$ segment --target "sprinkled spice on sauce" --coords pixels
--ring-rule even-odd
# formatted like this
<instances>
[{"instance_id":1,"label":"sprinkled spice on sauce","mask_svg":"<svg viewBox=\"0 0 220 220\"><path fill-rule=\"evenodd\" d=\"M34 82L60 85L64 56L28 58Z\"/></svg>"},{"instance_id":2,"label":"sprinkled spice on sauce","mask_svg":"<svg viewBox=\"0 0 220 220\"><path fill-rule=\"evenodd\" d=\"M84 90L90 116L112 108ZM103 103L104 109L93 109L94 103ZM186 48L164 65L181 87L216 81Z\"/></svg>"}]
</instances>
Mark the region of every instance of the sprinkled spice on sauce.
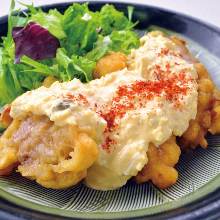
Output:
<instances>
[{"instance_id":1,"label":"sprinkled spice on sauce","mask_svg":"<svg viewBox=\"0 0 220 220\"><path fill-rule=\"evenodd\" d=\"M101 147L107 152L111 152L113 149L115 144L117 144L116 141L111 138L112 132L116 132L119 127L120 123L120 119L122 119L128 111L137 110L146 107L149 101L153 100L156 97L161 97L166 100L172 103L173 107L181 110L181 106L184 105L182 98L187 94L189 82L193 80L190 77L186 75L187 70L182 69L179 73L173 74L171 64L168 62L162 66L157 64L152 67L153 75L155 76L155 80L151 81L145 80L138 80L131 83L118 86L115 92L113 97L108 104L100 105L97 103L91 103L87 100L86 96L80 93L76 94L69 92L64 95L63 94L63 98L72 102L76 102L82 105L86 106L97 113L101 117L107 122L107 126L104 132L104 141ZM165 55L169 51L164 50Z\"/></svg>"},{"instance_id":2,"label":"sprinkled spice on sauce","mask_svg":"<svg viewBox=\"0 0 220 220\"><path fill-rule=\"evenodd\" d=\"M179 108L180 104L179 100L186 94L188 89L187 84L190 79L186 79L184 72L174 75L170 76L166 78L160 71L160 80L152 81L137 81L131 84L127 85L119 86L114 97L107 108L103 108L104 110L99 111L100 116L104 118L107 123L107 127L105 131L106 134L110 134L113 131L118 127L117 120L121 118L125 115L127 111L132 110L139 109L145 107L148 101L152 100L154 97L158 97L162 96L168 101L172 102L175 108ZM115 144L113 140L110 139L109 135L107 135L105 142L102 146L105 150L110 151L110 145ZM169 70L170 67L169 64L165 66ZM157 68L156 68L158 72L162 68Z\"/></svg>"},{"instance_id":3,"label":"sprinkled spice on sauce","mask_svg":"<svg viewBox=\"0 0 220 220\"><path fill-rule=\"evenodd\" d=\"M173 51L168 48L162 48L158 54L156 55L161 56L165 56L170 55L178 57L182 57L182 55L180 53L176 52Z\"/></svg>"},{"instance_id":4,"label":"sprinkled spice on sauce","mask_svg":"<svg viewBox=\"0 0 220 220\"><path fill-rule=\"evenodd\" d=\"M103 105L99 106L96 102L92 105L88 102L87 98L82 94L75 94L68 92L63 97L68 100L75 101L83 105L87 105L98 114L107 122L107 126L104 132L104 142L101 147L108 152L111 152L112 148L117 142L111 138L111 133L118 129L120 121L128 111L135 110L146 107L147 103L151 100L156 97L162 97L173 104L174 107L180 109L181 105L181 101L182 97L186 95L188 89L188 84L191 79L186 77L185 70L177 74L172 74L171 69L170 63L166 63L163 68L159 65L153 66L153 71L156 79L153 81L140 80L130 84L126 84L118 87L113 98L108 105ZM165 55L170 51L164 50Z\"/></svg>"},{"instance_id":5,"label":"sprinkled spice on sauce","mask_svg":"<svg viewBox=\"0 0 220 220\"><path fill-rule=\"evenodd\" d=\"M63 95L64 100L65 99L68 99L69 100L78 102L84 105L88 105L89 103L86 97L83 95L79 93L80 94L75 95L69 92Z\"/></svg>"}]
</instances>

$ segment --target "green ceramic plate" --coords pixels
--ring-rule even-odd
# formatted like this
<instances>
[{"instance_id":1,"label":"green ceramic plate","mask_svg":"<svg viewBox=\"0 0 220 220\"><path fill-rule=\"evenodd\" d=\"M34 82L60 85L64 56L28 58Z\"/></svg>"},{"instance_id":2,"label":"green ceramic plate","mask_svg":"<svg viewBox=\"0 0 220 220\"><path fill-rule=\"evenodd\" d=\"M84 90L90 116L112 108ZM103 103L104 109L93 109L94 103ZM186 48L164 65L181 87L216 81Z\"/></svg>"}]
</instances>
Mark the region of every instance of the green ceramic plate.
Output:
<instances>
[{"instance_id":1,"label":"green ceramic plate","mask_svg":"<svg viewBox=\"0 0 220 220\"><path fill-rule=\"evenodd\" d=\"M103 192L90 189L81 184L66 190L51 190L43 188L33 182L23 178L18 173L6 178L0 177L0 195L2 199L0 204L4 212L0 212L0 219L12 219L12 216L18 215L18 212L23 214L17 219L25 219L31 216L35 219L55 219L54 214L59 219L63 219L63 217L82 218L109 219L139 217L165 218L179 216L186 217L183 219L204 219L206 215L218 217L220 204L220 193L219 189L220 183L220 136L208 136L209 146L208 150L198 149L192 154L182 155L181 159L177 167L179 171L179 178L178 183L166 190L161 190L149 183L138 185L132 182L118 190ZM207 67L215 83L220 87L220 60L218 56L220 52L215 48L220 46L220 31L187 17L158 9L142 5L135 5L135 16L140 22L138 28L139 33L143 34L150 25L159 25L164 28L180 33L182 37L188 41L191 52ZM1 18L0 23L1 27L0 34L4 35L6 31L7 18ZM69 5L67 4L60 4L47 7L45 9L57 7L61 12ZM90 5L93 10L98 9L104 3L92 2ZM120 10L125 10L128 5L115 3ZM207 203L206 201L211 201L208 206L203 207ZM12 202L7 204L5 200ZM22 210L21 206L27 208ZM197 206L197 215L195 210ZM40 214L46 213L50 215Z\"/></svg>"}]
</instances>

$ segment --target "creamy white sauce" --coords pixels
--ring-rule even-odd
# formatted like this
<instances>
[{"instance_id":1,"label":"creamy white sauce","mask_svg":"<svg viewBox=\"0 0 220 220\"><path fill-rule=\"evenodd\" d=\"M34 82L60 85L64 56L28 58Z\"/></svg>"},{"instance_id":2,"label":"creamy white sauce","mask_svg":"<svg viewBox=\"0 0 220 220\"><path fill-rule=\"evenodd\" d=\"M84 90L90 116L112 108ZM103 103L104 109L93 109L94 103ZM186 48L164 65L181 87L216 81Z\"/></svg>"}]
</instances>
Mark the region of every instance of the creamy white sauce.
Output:
<instances>
[{"instance_id":1,"label":"creamy white sauce","mask_svg":"<svg viewBox=\"0 0 220 220\"><path fill-rule=\"evenodd\" d=\"M82 84L78 79L65 83L55 83L49 88L42 87L36 90L28 92L19 97L12 103L11 114L12 118L23 118L30 113L41 115L46 115L59 126L65 126L65 124L72 124L77 125L80 130L92 134L99 147L99 158L91 168L89 168L85 183L89 186L96 189L105 190L114 189L123 186L129 178L136 175L148 161L146 153L150 142L158 146L164 142L173 134L180 137L188 127L190 120L195 118L197 110L197 74L192 64L189 63L180 57L171 53L178 51L177 46L170 40L162 36L155 37L148 35L141 39L142 45L139 49L132 51L129 59L130 65L129 70L127 69L113 73L99 79L94 80L87 84ZM183 85L187 87L187 94L180 94L179 101L181 108L175 107L174 103L167 99L163 93L159 96L156 96L146 102L142 107L129 110L121 117L116 118L118 126L114 129L106 134L107 122L99 113L99 111L105 111L111 103L119 87L123 85L129 85L139 81L155 81L157 77L155 74L155 66L159 65L162 70L166 70L168 62L171 77L183 71L189 80ZM69 93L76 95L82 94L87 99L88 103L84 105L79 102L64 98ZM103 149L103 144L106 140L106 135L114 141L109 150ZM172 52L164 56L158 56L162 48L167 48Z\"/></svg>"}]
</instances>

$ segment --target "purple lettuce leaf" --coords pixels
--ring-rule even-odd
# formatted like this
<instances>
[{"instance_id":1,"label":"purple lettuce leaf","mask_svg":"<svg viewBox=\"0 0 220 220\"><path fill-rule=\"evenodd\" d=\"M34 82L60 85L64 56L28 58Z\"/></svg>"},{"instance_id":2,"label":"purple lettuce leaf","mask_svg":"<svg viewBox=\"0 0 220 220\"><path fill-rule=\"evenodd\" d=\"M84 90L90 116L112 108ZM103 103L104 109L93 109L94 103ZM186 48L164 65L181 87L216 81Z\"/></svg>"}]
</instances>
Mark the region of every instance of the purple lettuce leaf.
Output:
<instances>
[{"instance_id":1,"label":"purple lettuce leaf","mask_svg":"<svg viewBox=\"0 0 220 220\"><path fill-rule=\"evenodd\" d=\"M14 27L12 31L12 36L15 43L15 63L19 63L22 56L25 55L35 60L41 60L50 58L54 58L56 55L57 48L61 46L58 39L49 33L49 31L38 24L34 22L30 22L24 27Z\"/></svg>"}]
</instances>

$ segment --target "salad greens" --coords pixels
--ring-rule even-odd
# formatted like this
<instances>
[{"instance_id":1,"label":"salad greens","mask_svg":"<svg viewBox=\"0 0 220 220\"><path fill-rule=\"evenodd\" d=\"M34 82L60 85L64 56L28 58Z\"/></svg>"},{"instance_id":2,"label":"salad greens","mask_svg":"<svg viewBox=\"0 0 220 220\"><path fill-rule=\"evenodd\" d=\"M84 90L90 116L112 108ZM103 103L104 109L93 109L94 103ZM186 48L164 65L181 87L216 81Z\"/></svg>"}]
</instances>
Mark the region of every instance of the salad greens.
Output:
<instances>
[{"instance_id":1,"label":"salad greens","mask_svg":"<svg viewBox=\"0 0 220 220\"><path fill-rule=\"evenodd\" d=\"M43 60L56 57L57 48L61 46L60 45L59 40L55 37L46 29L40 25L34 22L30 22L24 27L14 27L12 31L12 35L15 45L15 63L20 63L20 58L24 55L26 55L31 58L35 60Z\"/></svg>"},{"instance_id":2,"label":"salad greens","mask_svg":"<svg viewBox=\"0 0 220 220\"><path fill-rule=\"evenodd\" d=\"M115 9L113 5L106 5L102 7L100 11L94 12L89 10L89 5L86 3L82 4L76 3L67 8L63 14L55 9L50 10L47 12L34 8L33 5L25 5L28 9L28 13L20 12L14 13L14 8L15 2L12 0L10 11L8 18L8 32L7 36L2 38L2 42L0 48L0 107L12 101L18 96L26 91L39 87L47 76L52 76L61 81L68 81L77 78L84 82L90 82L93 78L92 74L98 60L111 51L119 51L129 55L130 49L139 47L139 38L132 28L137 24L132 22L132 17L133 7L128 7L128 18L121 12ZM15 62L18 58L20 62Z\"/></svg>"}]
</instances>

